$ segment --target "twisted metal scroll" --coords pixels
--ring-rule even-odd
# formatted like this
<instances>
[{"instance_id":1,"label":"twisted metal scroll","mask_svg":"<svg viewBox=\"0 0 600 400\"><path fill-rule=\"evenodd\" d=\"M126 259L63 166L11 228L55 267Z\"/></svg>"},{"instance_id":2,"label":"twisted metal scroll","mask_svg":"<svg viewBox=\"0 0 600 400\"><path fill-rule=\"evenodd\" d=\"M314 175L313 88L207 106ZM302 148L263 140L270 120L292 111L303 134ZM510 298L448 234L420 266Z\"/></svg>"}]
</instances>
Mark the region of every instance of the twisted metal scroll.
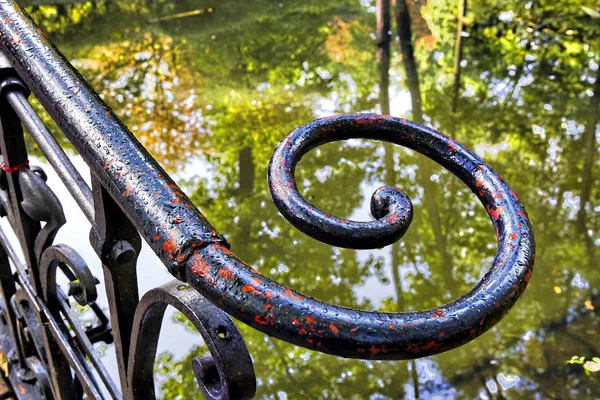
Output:
<instances>
[{"instance_id":1,"label":"twisted metal scroll","mask_svg":"<svg viewBox=\"0 0 600 400\"><path fill-rule=\"evenodd\" d=\"M346 247L362 248L381 247L398 239L405 232L412 217L411 201L400 191L386 187L378 189L372 199L373 214L378 220L370 222L355 222L329 216L303 200L295 185L294 168L304 153L321 144L333 141L360 138L389 141L415 150L434 160L460 178L478 197L486 209L496 230L498 252L491 269L471 291L455 301L430 310L395 313L358 311L322 302L294 291L269 279L246 265L223 246L216 244L209 246L189 261L187 279L210 299L237 318L268 334L304 347L346 357L380 359L409 359L440 353L464 344L482 334L502 319L523 293L531 276L535 254L534 238L528 218L516 195L498 175L478 157L450 138L430 129L402 119L370 114L355 114L338 116L317 120L297 129L282 141L273 154L269 168L269 188L274 201L282 215L303 232L322 241Z\"/></svg>"},{"instance_id":2,"label":"twisted metal scroll","mask_svg":"<svg viewBox=\"0 0 600 400\"><path fill-rule=\"evenodd\" d=\"M154 398L154 383L153 378L154 364L162 318L168 305L173 306L185 316L201 334L210 353L193 359L192 366L201 390L208 400L251 399L255 392L255 377L252 363L244 342L231 318L200 295L190 286L175 280L145 294L142 298L136 310L132 340L131 355L129 359L129 378L128 385L130 392L128 398L140 400Z\"/></svg>"},{"instance_id":3,"label":"twisted metal scroll","mask_svg":"<svg viewBox=\"0 0 600 400\"><path fill-rule=\"evenodd\" d=\"M392 313L359 311L322 302L288 288L261 274L236 257L229 249L229 245L102 100L13 0L0 0L0 49L22 79L90 167L94 189L93 194L56 143L40 127L41 123L35 119L24 95L14 88L14 82L0 90L39 143L46 143L41 148L93 226L92 241L105 266L105 275L110 277L114 295L111 313L120 369L121 387L127 389L128 365L127 339L133 326L133 311L138 304L135 270L139 233L176 278L183 280L218 307L247 324L267 334L310 349L346 357L381 359L401 359L422 357L451 349L472 340L498 322L516 302L526 288L533 269L535 245L529 221L515 194L489 166L458 143L437 132L401 119L367 114L340 116L315 121L296 130L276 148L269 170L269 184L275 203L284 216L306 233L329 244L359 248L380 247L399 239L407 229L412 217L412 206L407 196L394 188L380 188L373 197L372 208L376 221L360 222L337 219L318 210L302 199L294 183L294 166L307 151L326 142L356 138L384 140L411 148L429 157L456 175L473 190L485 207L496 230L498 251L492 268L472 290L457 300L433 309L409 313ZM47 215L29 215L13 189L19 189L17 166L25 169L26 155L23 142L9 142L19 135L4 136L2 155L6 157L10 199L0 197L10 220L26 226L27 263L36 268L40 253L33 242L40 228L38 220L51 222ZM20 132L20 122L10 109L9 118L2 117L2 130ZM39 276L34 276L32 288L25 286L29 297L37 301ZM109 216L117 216L122 223L116 226L107 223ZM48 234L37 247L50 246L52 235ZM28 180L22 187L39 180L29 173ZM120 276L126 263L128 272L124 279ZM3 292L14 291L9 286Z\"/></svg>"}]
</instances>

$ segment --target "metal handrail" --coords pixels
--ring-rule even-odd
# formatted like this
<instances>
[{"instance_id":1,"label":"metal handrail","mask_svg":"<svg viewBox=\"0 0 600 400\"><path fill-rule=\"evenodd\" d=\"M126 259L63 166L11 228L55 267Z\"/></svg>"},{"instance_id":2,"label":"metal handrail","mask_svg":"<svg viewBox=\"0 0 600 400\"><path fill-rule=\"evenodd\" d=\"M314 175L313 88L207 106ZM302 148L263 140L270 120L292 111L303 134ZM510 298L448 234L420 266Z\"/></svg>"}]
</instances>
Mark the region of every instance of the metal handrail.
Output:
<instances>
[{"instance_id":1,"label":"metal handrail","mask_svg":"<svg viewBox=\"0 0 600 400\"><path fill-rule=\"evenodd\" d=\"M319 210L304 200L297 190L294 178L294 166L307 151L330 141L363 138L387 141L411 148L431 158L456 175L475 192L490 216L498 238L498 253L491 269L471 291L455 301L430 310L394 313L361 311L321 302L278 283L259 273L235 256L224 239L98 95L13 0L0 0L0 49L26 88L7 84L0 92L35 140L92 224L91 241L103 263L111 297L116 303L110 305L112 329L120 371L121 385L126 398L147 395L139 384L149 377L147 370L138 376L134 364L142 329L136 326L142 316L133 314L138 304L135 260L139 251L139 234L150 246L174 277L185 282L220 309L266 334L313 350L345 357L372 359L404 359L421 357L449 350L476 338L501 320L523 293L531 275L535 254L533 234L524 209L511 189L485 162L455 141L433 130L402 119L369 114L345 115L318 120L293 131L276 149L269 168L269 190L278 209L297 228L322 241L339 246L357 248L381 247L399 239L406 231L412 218L412 205L409 198L398 189L382 188L372 196L372 210L376 221L358 222L336 218ZM28 103L26 90L31 90L92 171L92 185L90 189ZM107 217L121 214L128 222L116 229ZM5 159L5 173L18 173L18 166ZM198 368L213 368L214 361L204 360ZM174 289L170 287L163 290L161 299ZM55 381L52 386L56 394L61 382ZM39 255L28 263L39 265ZM215 344L213 356L223 350ZM127 293L129 284L135 286L134 293ZM235 386L233 378L222 382ZM52 318L61 319L55 311ZM215 334L207 329L205 335ZM227 372L220 369L222 378Z\"/></svg>"}]
</instances>

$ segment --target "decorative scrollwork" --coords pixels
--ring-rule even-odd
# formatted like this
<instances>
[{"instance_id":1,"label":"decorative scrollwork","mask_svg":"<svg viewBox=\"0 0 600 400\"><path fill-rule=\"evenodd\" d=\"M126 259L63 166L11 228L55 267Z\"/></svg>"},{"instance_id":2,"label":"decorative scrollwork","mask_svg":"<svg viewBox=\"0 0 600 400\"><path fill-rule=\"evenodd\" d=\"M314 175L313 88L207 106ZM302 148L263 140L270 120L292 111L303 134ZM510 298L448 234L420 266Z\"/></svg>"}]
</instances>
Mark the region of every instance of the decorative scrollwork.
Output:
<instances>
[{"instance_id":1,"label":"decorative scrollwork","mask_svg":"<svg viewBox=\"0 0 600 400\"><path fill-rule=\"evenodd\" d=\"M211 303L188 285L174 279L169 283L148 292L143 296L136 310L129 360L128 372L129 378L128 383L131 399L155 399L153 371L162 318L168 305L172 306L188 318L204 339L210 353L193 359L192 366L201 389L207 399L251 399L255 392L255 378L252 363L246 347L235 325L229 316Z\"/></svg>"},{"instance_id":2,"label":"decorative scrollwork","mask_svg":"<svg viewBox=\"0 0 600 400\"><path fill-rule=\"evenodd\" d=\"M95 301L97 297L96 285L98 281L92 274L85 262L77 252L67 245L61 244L57 244L46 249L42 255L40 263L40 275L45 299L48 304L54 304L59 301L57 289L56 273L59 267L70 277L69 292L80 305L85 306Z\"/></svg>"},{"instance_id":3,"label":"decorative scrollwork","mask_svg":"<svg viewBox=\"0 0 600 400\"><path fill-rule=\"evenodd\" d=\"M279 145L269 166L269 184L275 204L286 218L304 232L329 244L358 248L380 247L398 240L406 232L412 217L412 204L405 194L394 188L381 188L373 195L371 208L376 221L360 222L334 218L311 206L298 192L294 182L294 166L306 152L325 142L355 138L382 140L409 147L440 163L473 190L485 207L497 232L498 252L491 269L473 289L459 299L431 310L401 313L367 312L333 305L305 296L262 275L230 252L228 244L114 114L17 5L14 0L0 0L0 44L2 48L0 86L0 150L3 160L0 176L0 216L7 215L26 259L21 263L0 229L0 241L17 269L15 277L0 251L0 276L4 277L0 299L3 314L15 310L6 304L9 298L24 311L27 304L34 313L15 312L0 324L0 333L17 336L5 342L0 334L0 348L11 349L25 340L29 354L18 354L20 367L26 366L24 359L36 352L49 374L53 395L64 399L79 398L82 390L90 399L103 397L96 373L113 398L121 397L88 337L67 303L66 296L56 285L56 270L61 267L71 282L70 292L80 304L95 304L95 280L79 256L65 245L51 246L56 230L65 222L59 202L40 176L29 170L21 124L26 126L92 224L91 241L103 265L120 381L126 398L151 398L155 395L152 375L160 324L167 304L176 307L197 327L207 343L211 355L194 359L193 366L207 398L250 398L255 390L254 372L247 350L228 314L269 335L317 351L353 358L402 359L422 357L458 347L485 332L504 316L524 292L533 269L535 247L529 219L514 193L486 163L455 141L435 131L401 119L369 114L345 115L318 120L297 129ZM174 276L185 281L203 296L178 281L151 291L139 301L135 261L140 250L140 233ZM92 176L92 191L36 115L22 90L28 86L89 166ZM39 328L32 339L27 341L24 328L37 322ZM24 316L16 330L15 315Z\"/></svg>"},{"instance_id":4,"label":"decorative scrollwork","mask_svg":"<svg viewBox=\"0 0 600 400\"><path fill-rule=\"evenodd\" d=\"M295 181L295 168L302 156L315 147L333 141L360 137L362 136L336 125L316 126L320 120L296 130L282 141L275 151L269 164L268 179L269 191L276 206L282 215L299 230L316 239L335 246L362 249L379 248L393 243L401 238L409 227L413 217L413 209L411 201L405 193L397 188L379 187L371 197L371 212L376 221L353 221L332 216L322 211L305 200L297 189ZM320 134L314 134L317 129Z\"/></svg>"},{"instance_id":5,"label":"decorative scrollwork","mask_svg":"<svg viewBox=\"0 0 600 400\"><path fill-rule=\"evenodd\" d=\"M39 261L44 250L51 245L59 229L64 225L66 221L61 204L57 197L47 184L44 178L45 174L41 168L36 167L34 171L27 168L19 170L19 182L23 197L21 206L27 215L35 221L46 223L36 237L34 249L37 260Z\"/></svg>"},{"instance_id":6,"label":"decorative scrollwork","mask_svg":"<svg viewBox=\"0 0 600 400\"><path fill-rule=\"evenodd\" d=\"M498 253L490 270L472 290L457 300L433 309L414 312L385 313L355 310L322 302L294 291L262 275L239 259L225 246L213 244L199 251L188 263L188 281L210 299L232 315L257 329L277 338L319 351L346 357L380 359L411 359L443 352L467 343L489 329L502 319L523 293L531 276L535 255L534 237L525 210L510 187L482 160L455 141L433 130L402 119L372 114L354 114L320 119L298 128L280 143L273 156L269 170L269 184L273 198L281 213L304 232L326 242L349 247L381 247L402 234L410 220L409 200L390 188L379 189L375 195L374 216L381 217L384 212L393 221L388 224L385 219L366 223L338 220L315 209L300 196L294 183L294 167L302 155L319 144L339 140L362 138L387 141L408 147L429 157L453 173L472 189L485 207L496 230ZM356 225L374 232L361 232Z\"/></svg>"}]
</instances>

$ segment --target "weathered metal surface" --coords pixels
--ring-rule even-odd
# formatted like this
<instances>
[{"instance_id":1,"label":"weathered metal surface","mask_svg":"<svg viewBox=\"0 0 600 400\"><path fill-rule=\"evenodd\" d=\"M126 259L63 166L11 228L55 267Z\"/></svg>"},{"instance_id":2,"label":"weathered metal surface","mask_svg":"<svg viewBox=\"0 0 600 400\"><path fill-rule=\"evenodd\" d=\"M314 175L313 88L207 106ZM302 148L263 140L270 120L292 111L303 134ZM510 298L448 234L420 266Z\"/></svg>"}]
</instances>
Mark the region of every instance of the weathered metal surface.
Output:
<instances>
[{"instance_id":1,"label":"weathered metal surface","mask_svg":"<svg viewBox=\"0 0 600 400\"><path fill-rule=\"evenodd\" d=\"M137 287L136 260L141 248L139 230L158 252L172 256L172 249L183 245L179 257L169 258L171 269L176 275L187 253L206 243L224 242L133 137L89 88L80 89L83 81L59 69L66 65L60 59L49 57L46 72L35 68L45 63L41 58L45 40L13 3L1 2L0 9L11 15L0 22L0 28L16 28L10 38L0 32L0 44L16 46L16 55L27 46L16 37L41 39L37 49L29 48L37 57L22 65L20 77L12 67L19 64L0 56L0 152L2 157L0 176L0 215L7 217L25 256L23 264L5 234L0 229L0 314L0 351L9 355L8 368L12 390L18 398L80 399L85 395L89 398L149 398L154 396L153 383L146 387L129 387L129 381L152 380L155 352L147 351L157 344L163 313L167 305L173 305L187 315L209 343L210 354L193 362L201 387L210 398L251 398L255 390L255 381L251 359L240 335L230 318L195 291L169 290L171 286L178 288L184 283L177 281L166 288L156 289L140 301ZM95 301L97 280L77 253L66 245L54 243L56 232L65 222L62 206L45 181L46 174L38 168L29 167L21 123L25 125L92 224L90 240L102 263L110 313L110 323ZM52 116L61 119L60 127L80 138L74 144L92 167L92 192L26 100L32 86L50 110L62 110ZM114 383L92 344L98 341L115 344L120 385ZM84 327L71 307L69 298L91 310L96 319ZM59 272L69 280L67 295L56 285ZM52 86L59 82L67 85L76 81L72 88ZM25 25L15 26L10 21L20 21ZM21 79L34 76L26 85ZM183 218L200 223L182 223ZM121 179L112 183L108 176ZM79 90L86 92L77 98ZM145 197L139 193L145 187ZM223 328L227 334L221 338Z\"/></svg>"},{"instance_id":2,"label":"weathered metal surface","mask_svg":"<svg viewBox=\"0 0 600 400\"><path fill-rule=\"evenodd\" d=\"M492 268L472 290L457 300L433 309L415 312L397 313L371 312L350 309L318 301L277 283L246 265L224 246L216 244L201 249L188 261L187 281L226 311L246 323L268 334L304 347L346 357L380 359L405 359L421 357L446 351L473 340L501 320L523 293L531 276L535 254L533 234L524 209L509 186L481 159L453 140L437 132L402 119L370 114L355 114L338 116L317 120L298 129L281 142L272 159L269 172L269 182L273 197L283 215L311 235L320 237L321 230L316 235L313 226L326 231L331 217L320 219L321 213L302 214L312 206L303 200L294 185L293 169L302 154L310 148L329 141L362 138L388 141L411 148L433 159L456 175L478 196L491 218L498 241L498 252ZM335 220L332 229L327 232L332 238L342 243L344 238L334 236L353 223ZM355 238L362 247L361 236ZM406 229L401 224L396 230Z\"/></svg>"},{"instance_id":3,"label":"weathered metal surface","mask_svg":"<svg viewBox=\"0 0 600 400\"><path fill-rule=\"evenodd\" d=\"M129 359L129 386L132 399L143 399L154 398L153 368L161 322L167 305L172 306L183 314L201 334L209 350L209 354L197 357L193 361L193 368L201 389L207 399L249 399L254 396L256 385L252 363L244 342L230 317L203 297L188 285L175 280L167 284L146 293L142 298L136 312L131 353Z\"/></svg>"},{"instance_id":4,"label":"weathered metal surface","mask_svg":"<svg viewBox=\"0 0 600 400\"><path fill-rule=\"evenodd\" d=\"M120 207L126 210L130 220L175 276L181 276L181 267L195 248L211 243L225 243L225 239L213 228L205 218L102 100L88 85L83 78L65 59L14 1L2 0L0 6L0 47L27 86L32 91L89 166L94 175L102 184Z\"/></svg>"},{"instance_id":5,"label":"weathered metal surface","mask_svg":"<svg viewBox=\"0 0 600 400\"><path fill-rule=\"evenodd\" d=\"M413 217L411 200L397 188L382 187L373 195L371 206L375 221L363 222L345 220L328 215L303 199L295 186L294 167L305 153L326 142L359 138L388 141L421 152L457 176L477 195L491 218L498 241L498 252L491 270L469 293L454 301L430 310L401 313L367 312L325 303L290 289L257 272L234 255L226 242L106 105L13 0L0 0L0 49L11 65L0 62L0 149L4 158L0 188L1 214L8 217L27 256L22 266L0 230L0 240L18 272L14 277L4 270L0 299L5 304L18 297L21 304L6 325L16 344L38 354L34 364L49 372L41 381L51 382L52 395L57 398L102 397L100 384L93 375L97 372L112 398L146 398L154 395L150 382L157 338L164 309L169 303L184 313L205 337L211 354L195 360L193 366L206 396L216 398L251 397L255 389L252 365L243 341L224 311L264 333L313 350L348 357L371 359L401 359L416 358L447 351L476 338L495 324L509 311L525 290L533 269L535 246L529 221L514 192L488 165L457 142L433 130L401 119L369 114L344 115L317 120L294 131L277 146L269 167L269 189L280 212L295 226L312 237L333 245L355 248L378 248L398 240L407 230ZM30 172L19 120L24 121L54 166L67 158L51 140L23 97L31 90L92 169L92 192L69 163L59 174L92 223L91 242L103 264L110 309L111 326L94 302L95 281L83 263L67 248L53 243L54 233L65 221L60 206L39 173ZM174 276L198 291L175 282L138 299L136 261L142 236ZM68 295L93 309L99 317L94 331L77 328L66 302L68 296L56 287L55 275L59 265L71 283ZM121 390L111 381L90 345L98 340L115 342ZM33 371L22 354L17 354L13 367ZM29 329L30 340L21 340L33 319L44 321L43 328ZM225 326L226 336L219 335Z\"/></svg>"}]
</instances>

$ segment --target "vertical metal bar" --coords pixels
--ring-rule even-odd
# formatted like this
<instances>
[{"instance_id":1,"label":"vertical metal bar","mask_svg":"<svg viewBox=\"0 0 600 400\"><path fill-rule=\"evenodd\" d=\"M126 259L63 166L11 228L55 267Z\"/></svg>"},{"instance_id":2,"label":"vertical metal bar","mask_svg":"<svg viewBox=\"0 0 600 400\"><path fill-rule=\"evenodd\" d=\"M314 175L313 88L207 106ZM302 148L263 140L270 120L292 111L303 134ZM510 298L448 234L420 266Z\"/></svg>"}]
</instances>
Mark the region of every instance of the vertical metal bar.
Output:
<instances>
[{"instance_id":1,"label":"vertical metal bar","mask_svg":"<svg viewBox=\"0 0 600 400\"><path fill-rule=\"evenodd\" d=\"M40 229L40 224L28 216L21 207L22 197L18 176L18 169L27 167L28 161L21 123L11 107L4 101L0 101L0 151L1 157L0 164L7 179L10 205L9 215L12 219L11 223L23 250L26 263L30 270L30 278L36 291L40 292L39 274L37 268L37 262L34 251L34 245L35 239Z\"/></svg>"},{"instance_id":2,"label":"vertical metal bar","mask_svg":"<svg viewBox=\"0 0 600 400\"><path fill-rule=\"evenodd\" d=\"M31 106L23 93L19 91L11 91L6 94L7 100L21 120L23 124L39 146L42 152L45 156L67 188L90 222L93 222L93 213L92 194L90 188L76 169L64 151L47 129L35 111Z\"/></svg>"},{"instance_id":3,"label":"vertical metal bar","mask_svg":"<svg viewBox=\"0 0 600 400\"><path fill-rule=\"evenodd\" d=\"M0 101L0 151L1 155L0 166L7 179L9 196L10 210L7 210L13 228L19 241L24 254L30 281L36 294L41 293L40 277L37 258L35 254L35 240L40 231L40 224L27 215L21 205L23 198L19 181L19 169L28 168L28 160L21 123L14 111L6 101L1 92ZM44 338L50 374L52 378L54 394L57 399L64 400L74 399L72 388L73 383L69 363L47 329L43 329ZM2 69L3 78L0 84L0 92L5 91L8 86L14 84L18 86L18 82L13 81L6 69Z\"/></svg>"},{"instance_id":4,"label":"vertical metal bar","mask_svg":"<svg viewBox=\"0 0 600 400\"><path fill-rule=\"evenodd\" d=\"M10 305L10 300L16 292L15 280L10 266L7 254L3 246L0 245L0 300L4 306L2 310L12 338L14 341L15 348L20 368L26 368L25 359L22 344L19 336L17 333L16 317L14 311Z\"/></svg>"},{"instance_id":5,"label":"vertical metal bar","mask_svg":"<svg viewBox=\"0 0 600 400\"><path fill-rule=\"evenodd\" d=\"M109 306L111 323L122 391L126 393L127 383L127 372L128 358L135 311L139 300L136 265L138 255L141 249L141 239L137 231L128 218L114 201L96 177L92 175L92 189L93 193L95 221L90 234L90 242L101 260L103 266L105 285Z\"/></svg>"}]
</instances>

